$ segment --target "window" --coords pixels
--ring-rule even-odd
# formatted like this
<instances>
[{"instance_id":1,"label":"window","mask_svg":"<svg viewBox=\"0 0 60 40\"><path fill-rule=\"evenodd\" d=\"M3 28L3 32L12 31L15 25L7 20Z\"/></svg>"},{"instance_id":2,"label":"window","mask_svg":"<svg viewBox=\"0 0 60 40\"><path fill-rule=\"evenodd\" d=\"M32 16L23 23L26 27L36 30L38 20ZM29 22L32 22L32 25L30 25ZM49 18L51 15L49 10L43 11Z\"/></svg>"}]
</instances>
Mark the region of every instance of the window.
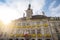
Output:
<instances>
[{"instance_id":1,"label":"window","mask_svg":"<svg viewBox=\"0 0 60 40\"><path fill-rule=\"evenodd\" d=\"M41 33L41 29L38 29L37 32L37 34L40 34Z\"/></svg>"},{"instance_id":2,"label":"window","mask_svg":"<svg viewBox=\"0 0 60 40\"><path fill-rule=\"evenodd\" d=\"M32 22L30 22L30 24L31 26L36 25L36 22L34 21Z\"/></svg>"},{"instance_id":3,"label":"window","mask_svg":"<svg viewBox=\"0 0 60 40\"><path fill-rule=\"evenodd\" d=\"M39 39L37 40L41 40L43 39Z\"/></svg>"},{"instance_id":4,"label":"window","mask_svg":"<svg viewBox=\"0 0 60 40\"><path fill-rule=\"evenodd\" d=\"M16 25L20 26L21 25L20 21L19 23L16 23Z\"/></svg>"},{"instance_id":5,"label":"window","mask_svg":"<svg viewBox=\"0 0 60 40\"><path fill-rule=\"evenodd\" d=\"M12 40L14 39L10 39L8 40Z\"/></svg>"},{"instance_id":6,"label":"window","mask_svg":"<svg viewBox=\"0 0 60 40\"><path fill-rule=\"evenodd\" d=\"M17 38L14 40L19 40Z\"/></svg>"},{"instance_id":7,"label":"window","mask_svg":"<svg viewBox=\"0 0 60 40\"><path fill-rule=\"evenodd\" d=\"M30 39L25 39L28 40Z\"/></svg>"},{"instance_id":8,"label":"window","mask_svg":"<svg viewBox=\"0 0 60 40\"><path fill-rule=\"evenodd\" d=\"M23 26L25 26L25 23L22 23Z\"/></svg>"},{"instance_id":9,"label":"window","mask_svg":"<svg viewBox=\"0 0 60 40\"><path fill-rule=\"evenodd\" d=\"M30 35L30 30L28 30L27 31Z\"/></svg>"},{"instance_id":10,"label":"window","mask_svg":"<svg viewBox=\"0 0 60 40\"><path fill-rule=\"evenodd\" d=\"M49 40L51 39L47 39L45 40Z\"/></svg>"},{"instance_id":11,"label":"window","mask_svg":"<svg viewBox=\"0 0 60 40\"><path fill-rule=\"evenodd\" d=\"M31 33L34 34L35 34L35 30L31 30Z\"/></svg>"},{"instance_id":12,"label":"window","mask_svg":"<svg viewBox=\"0 0 60 40\"><path fill-rule=\"evenodd\" d=\"M0 40L4 40L5 39L0 39Z\"/></svg>"},{"instance_id":13,"label":"window","mask_svg":"<svg viewBox=\"0 0 60 40\"><path fill-rule=\"evenodd\" d=\"M27 25L30 25L28 22Z\"/></svg>"},{"instance_id":14,"label":"window","mask_svg":"<svg viewBox=\"0 0 60 40\"><path fill-rule=\"evenodd\" d=\"M25 39L21 39L19 40L23 40Z\"/></svg>"},{"instance_id":15,"label":"window","mask_svg":"<svg viewBox=\"0 0 60 40\"><path fill-rule=\"evenodd\" d=\"M34 40L36 39L31 39Z\"/></svg>"},{"instance_id":16,"label":"window","mask_svg":"<svg viewBox=\"0 0 60 40\"><path fill-rule=\"evenodd\" d=\"M46 26L44 29L44 33L47 34L49 33L49 30Z\"/></svg>"},{"instance_id":17,"label":"window","mask_svg":"<svg viewBox=\"0 0 60 40\"><path fill-rule=\"evenodd\" d=\"M39 20L38 22L37 20L37 24L40 24Z\"/></svg>"}]
</instances>

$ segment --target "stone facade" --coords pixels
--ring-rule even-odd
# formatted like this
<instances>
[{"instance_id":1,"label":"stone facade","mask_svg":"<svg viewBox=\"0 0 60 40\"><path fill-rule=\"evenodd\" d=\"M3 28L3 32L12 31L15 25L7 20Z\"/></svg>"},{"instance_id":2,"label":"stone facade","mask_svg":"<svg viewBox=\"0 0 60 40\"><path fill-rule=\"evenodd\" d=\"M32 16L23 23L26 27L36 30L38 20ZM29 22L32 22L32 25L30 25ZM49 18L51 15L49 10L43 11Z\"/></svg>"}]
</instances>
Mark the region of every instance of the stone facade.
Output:
<instances>
[{"instance_id":1,"label":"stone facade","mask_svg":"<svg viewBox=\"0 0 60 40\"><path fill-rule=\"evenodd\" d=\"M32 12L33 13L31 8L30 10L30 4L29 7L27 11L26 10L27 16L25 17L14 20L9 24L7 29L9 29L9 32L4 33L5 36L5 39L7 40L11 40L11 39L15 40L19 39L20 40L60 40L60 17L48 17L45 15L36 15L32 16ZM4 37L4 36L2 37L3 39ZM27 20L27 18L28 18L28 19Z\"/></svg>"}]
</instances>

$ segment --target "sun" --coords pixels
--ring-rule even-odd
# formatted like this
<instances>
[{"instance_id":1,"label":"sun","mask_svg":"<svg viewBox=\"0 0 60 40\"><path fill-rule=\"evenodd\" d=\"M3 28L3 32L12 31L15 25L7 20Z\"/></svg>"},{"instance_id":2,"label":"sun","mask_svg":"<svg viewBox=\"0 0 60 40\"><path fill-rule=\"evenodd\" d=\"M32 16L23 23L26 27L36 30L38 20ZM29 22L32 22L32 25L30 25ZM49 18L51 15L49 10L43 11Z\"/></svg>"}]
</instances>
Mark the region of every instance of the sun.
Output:
<instances>
[{"instance_id":1,"label":"sun","mask_svg":"<svg viewBox=\"0 0 60 40\"><path fill-rule=\"evenodd\" d=\"M12 18L10 17L9 16L6 12L6 15L1 15L0 18L2 20L3 24L7 25L8 24L12 21Z\"/></svg>"},{"instance_id":2,"label":"sun","mask_svg":"<svg viewBox=\"0 0 60 40\"><path fill-rule=\"evenodd\" d=\"M3 18L2 21L6 26L8 24L13 20L9 19L5 18L7 19Z\"/></svg>"},{"instance_id":3,"label":"sun","mask_svg":"<svg viewBox=\"0 0 60 40\"><path fill-rule=\"evenodd\" d=\"M4 24L7 24L13 20L15 20L15 19L19 18L19 14L17 10L6 6L0 6L0 20L2 20Z\"/></svg>"}]
</instances>

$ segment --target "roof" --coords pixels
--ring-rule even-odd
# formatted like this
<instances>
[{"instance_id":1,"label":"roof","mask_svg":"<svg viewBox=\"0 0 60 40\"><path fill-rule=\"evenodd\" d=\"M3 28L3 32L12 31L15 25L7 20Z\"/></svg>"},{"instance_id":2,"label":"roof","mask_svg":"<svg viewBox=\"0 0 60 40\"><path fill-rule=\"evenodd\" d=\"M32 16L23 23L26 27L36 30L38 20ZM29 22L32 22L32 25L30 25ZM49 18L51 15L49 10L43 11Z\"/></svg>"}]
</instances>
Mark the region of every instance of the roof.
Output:
<instances>
[{"instance_id":1,"label":"roof","mask_svg":"<svg viewBox=\"0 0 60 40\"><path fill-rule=\"evenodd\" d=\"M29 19L32 20L34 20L41 19L39 20L44 19L53 20L60 20L60 18L58 17L49 17L42 15L33 15L35 16L31 16L33 17ZM19 21L17 22L22 21L26 21L26 17L24 17L14 20L15 22ZM53 18L54 19L52 19L52 18ZM55 19L55 18L56 18L57 19Z\"/></svg>"},{"instance_id":2,"label":"roof","mask_svg":"<svg viewBox=\"0 0 60 40\"><path fill-rule=\"evenodd\" d=\"M31 20L36 19L43 19L47 18L47 16L41 15L34 15L34 17L33 15L31 19L30 17ZM17 19L18 20L26 20L26 17L21 18Z\"/></svg>"},{"instance_id":3,"label":"roof","mask_svg":"<svg viewBox=\"0 0 60 40\"><path fill-rule=\"evenodd\" d=\"M33 15L31 19L43 19L47 18L47 16L41 15L34 15L34 17Z\"/></svg>"}]
</instances>

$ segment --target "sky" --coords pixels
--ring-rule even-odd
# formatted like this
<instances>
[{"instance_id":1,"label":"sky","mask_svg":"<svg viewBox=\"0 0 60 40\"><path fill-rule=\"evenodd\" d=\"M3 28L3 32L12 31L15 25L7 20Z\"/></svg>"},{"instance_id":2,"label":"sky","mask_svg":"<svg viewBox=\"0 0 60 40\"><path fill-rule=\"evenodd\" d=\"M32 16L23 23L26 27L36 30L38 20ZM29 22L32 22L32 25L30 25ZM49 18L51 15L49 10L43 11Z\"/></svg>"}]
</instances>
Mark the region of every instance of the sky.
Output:
<instances>
[{"instance_id":1,"label":"sky","mask_svg":"<svg viewBox=\"0 0 60 40\"><path fill-rule=\"evenodd\" d=\"M0 0L0 20L4 21L5 22L9 22L11 20L17 19L23 17L24 12L26 16L26 12L25 11L27 10L29 2L31 4L31 8L33 11L33 15L41 15L42 13L42 11L44 11L46 16L59 17L60 17L60 0Z\"/></svg>"}]
</instances>

